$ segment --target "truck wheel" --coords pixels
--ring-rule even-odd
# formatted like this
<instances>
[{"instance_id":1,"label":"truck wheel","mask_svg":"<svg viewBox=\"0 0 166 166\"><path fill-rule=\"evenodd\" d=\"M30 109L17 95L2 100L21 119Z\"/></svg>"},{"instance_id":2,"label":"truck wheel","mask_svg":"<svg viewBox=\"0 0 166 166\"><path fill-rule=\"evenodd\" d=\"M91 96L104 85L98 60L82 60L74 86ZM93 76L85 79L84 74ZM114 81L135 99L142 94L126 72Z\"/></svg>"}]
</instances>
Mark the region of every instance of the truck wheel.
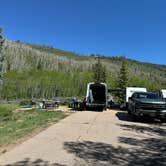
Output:
<instances>
[{"instance_id":1,"label":"truck wheel","mask_svg":"<svg viewBox=\"0 0 166 166\"><path fill-rule=\"evenodd\" d=\"M160 119L161 123L166 123L166 118L162 119Z\"/></svg>"},{"instance_id":2,"label":"truck wheel","mask_svg":"<svg viewBox=\"0 0 166 166\"><path fill-rule=\"evenodd\" d=\"M135 115L135 106L132 106L131 109L130 114Z\"/></svg>"},{"instance_id":3,"label":"truck wheel","mask_svg":"<svg viewBox=\"0 0 166 166\"><path fill-rule=\"evenodd\" d=\"M131 111L128 109L127 111L129 115L131 115Z\"/></svg>"},{"instance_id":4,"label":"truck wheel","mask_svg":"<svg viewBox=\"0 0 166 166\"><path fill-rule=\"evenodd\" d=\"M139 121L139 116L135 115L135 108L136 107L132 106L132 111L131 109L130 114L134 122L135 120L135 122Z\"/></svg>"}]
</instances>

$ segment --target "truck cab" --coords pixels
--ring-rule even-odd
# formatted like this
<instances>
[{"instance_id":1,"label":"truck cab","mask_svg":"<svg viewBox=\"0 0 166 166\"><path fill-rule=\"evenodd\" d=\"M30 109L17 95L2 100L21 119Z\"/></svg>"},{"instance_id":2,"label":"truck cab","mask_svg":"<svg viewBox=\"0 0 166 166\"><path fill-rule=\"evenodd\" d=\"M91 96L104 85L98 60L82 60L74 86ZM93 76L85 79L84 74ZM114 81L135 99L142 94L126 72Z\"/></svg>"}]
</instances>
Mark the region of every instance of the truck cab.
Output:
<instances>
[{"instance_id":1,"label":"truck cab","mask_svg":"<svg viewBox=\"0 0 166 166\"><path fill-rule=\"evenodd\" d=\"M139 92L147 92L147 89L143 87L126 87L126 107L128 110L128 106L129 98L134 94L132 93Z\"/></svg>"}]
</instances>

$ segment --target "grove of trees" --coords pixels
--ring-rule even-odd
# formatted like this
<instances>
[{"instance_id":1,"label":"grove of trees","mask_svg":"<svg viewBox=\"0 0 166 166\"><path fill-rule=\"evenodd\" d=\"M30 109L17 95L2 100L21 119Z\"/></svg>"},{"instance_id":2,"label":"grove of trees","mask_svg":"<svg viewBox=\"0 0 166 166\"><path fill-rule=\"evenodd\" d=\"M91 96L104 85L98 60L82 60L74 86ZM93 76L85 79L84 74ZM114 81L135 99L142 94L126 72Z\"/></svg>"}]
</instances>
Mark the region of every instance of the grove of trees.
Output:
<instances>
[{"instance_id":1,"label":"grove of trees","mask_svg":"<svg viewBox=\"0 0 166 166\"><path fill-rule=\"evenodd\" d=\"M88 82L92 81L91 79L93 74L87 71L77 73L77 72L70 73L72 72L67 73L58 71L45 70L39 69L32 69L27 71L22 72L12 71L7 72L4 76L4 82L2 87L1 96L2 99L10 100L14 99L31 98L47 98L62 97L79 96L83 96L85 93L86 86Z\"/></svg>"},{"instance_id":2,"label":"grove of trees","mask_svg":"<svg viewBox=\"0 0 166 166\"><path fill-rule=\"evenodd\" d=\"M87 83L92 81L97 82L106 82L111 89L121 89L123 93L126 86L134 86L145 87L149 90L156 91L154 90L166 89L166 66L147 63L143 63L128 59L126 59L124 63L124 57L110 57L100 56L101 58L96 59L96 55L90 56L86 55L82 56L72 52L56 49L52 47L23 43L19 41L14 42L4 39L2 33L2 29L0 29L0 71L1 81L3 75L3 83L0 84L0 100L4 99L9 100L27 98L43 98L66 97L77 96L81 97L85 96ZM124 94L118 94L120 101L125 98Z\"/></svg>"}]
</instances>

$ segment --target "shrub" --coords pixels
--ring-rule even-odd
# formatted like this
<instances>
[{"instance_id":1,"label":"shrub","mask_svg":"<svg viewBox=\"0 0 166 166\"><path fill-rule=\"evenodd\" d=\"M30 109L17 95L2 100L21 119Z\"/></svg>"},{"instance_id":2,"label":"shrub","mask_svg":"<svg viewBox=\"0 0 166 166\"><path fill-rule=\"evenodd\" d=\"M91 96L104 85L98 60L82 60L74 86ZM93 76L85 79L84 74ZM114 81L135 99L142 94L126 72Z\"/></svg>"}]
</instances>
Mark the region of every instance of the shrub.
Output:
<instances>
[{"instance_id":1,"label":"shrub","mask_svg":"<svg viewBox=\"0 0 166 166\"><path fill-rule=\"evenodd\" d=\"M11 115L12 115L12 110L10 109L8 109L2 106L0 106L0 120L4 121L10 119Z\"/></svg>"},{"instance_id":2,"label":"shrub","mask_svg":"<svg viewBox=\"0 0 166 166\"><path fill-rule=\"evenodd\" d=\"M20 106L28 105L32 106L30 105L35 105L35 103L31 100L23 100L21 101L20 102Z\"/></svg>"},{"instance_id":3,"label":"shrub","mask_svg":"<svg viewBox=\"0 0 166 166\"><path fill-rule=\"evenodd\" d=\"M61 101L60 105L67 106L69 106L70 102L67 100L66 100L62 102Z\"/></svg>"}]
</instances>

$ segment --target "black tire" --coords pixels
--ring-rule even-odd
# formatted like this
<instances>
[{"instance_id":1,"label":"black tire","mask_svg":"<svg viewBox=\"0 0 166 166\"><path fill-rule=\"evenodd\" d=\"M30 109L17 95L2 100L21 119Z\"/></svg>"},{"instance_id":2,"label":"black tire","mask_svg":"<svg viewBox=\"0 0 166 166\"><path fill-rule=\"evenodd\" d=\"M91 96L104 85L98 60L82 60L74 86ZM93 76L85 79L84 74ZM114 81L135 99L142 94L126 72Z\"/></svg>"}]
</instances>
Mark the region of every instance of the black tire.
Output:
<instances>
[{"instance_id":1,"label":"black tire","mask_svg":"<svg viewBox=\"0 0 166 166\"><path fill-rule=\"evenodd\" d=\"M162 118L164 119L160 119L161 123L166 123L166 118Z\"/></svg>"},{"instance_id":2,"label":"black tire","mask_svg":"<svg viewBox=\"0 0 166 166\"><path fill-rule=\"evenodd\" d=\"M140 120L140 117L136 115L135 114L135 108L136 107L132 106L132 110L130 111L129 111L131 116L134 122L135 121L136 122Z\"/></svg>"},{"instance_id":3,"label":"black tire","mask_svg":"<svg viewBox=\"0 0 166 166\"><path fill-rule=\"evenodd\" d=\"M135 106L132 106L131 109L130 113L135 116Z\"/></svg>"},{"instance_id":4,"label":"black tire","mask_svg":"<svg viewBox=\"0 0 166 166\"><path fill-rule=\"evenodd\" d=\"M131 111L128 109L127 111L129 115L131 115Z\"/></svg>"},{"instance_id":5,"label":"black tire","mask_svg":"<svg viewBox=\"0 0 166 166\"><path fill-rule=\"evenodd\" d=\"M128 104L127 105L127 111L130 116L131 114L131 110L128 108L130 108Z\"/></svg>"}]
</instances>

